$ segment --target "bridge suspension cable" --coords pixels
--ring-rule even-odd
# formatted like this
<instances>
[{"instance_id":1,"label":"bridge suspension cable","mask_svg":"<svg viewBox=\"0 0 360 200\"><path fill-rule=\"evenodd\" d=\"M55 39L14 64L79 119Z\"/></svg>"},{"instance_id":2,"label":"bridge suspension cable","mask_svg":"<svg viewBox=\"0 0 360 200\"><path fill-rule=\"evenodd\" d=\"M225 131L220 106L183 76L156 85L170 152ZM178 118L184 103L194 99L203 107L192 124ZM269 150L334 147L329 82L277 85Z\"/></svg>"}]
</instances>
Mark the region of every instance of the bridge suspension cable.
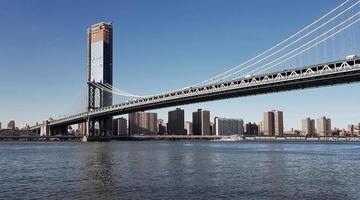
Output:
<instances>
[{"instance_id":1,"label":"bridge suspension cable","mask_svg":"<svg viewBox=\"0 0 360 200\"><path fill-rule=\"evenodd\" d=\"M233 75L235 73L231 73L231 75L227 75L228 73L233 72L241 67L246 65L269 53L282 45L286 44L288 42L315 25L341 8L349 2L352 0L347 0L341 4L315 21L309 25L297 32L293 35L288 38L277 44L271 48L256 56L241 64L234 67L233 68L213 77L201 82L191 85L190 87L213 83L216 82ZM348 11L360 2L359 0L355 3L348 7L343 11L339 14L329 20L321 25L320 24L321 27L318 26L314 29L317 29L310 32L312 33L307 33L306 35L301 37L302 38L303 38L309 35L320 28L324 26L335 19L343 14ZM264 60L270 57L272 56L270 56L265 57L267 58L260 59L262 60L256 63L256 64ZM247 69L255 65L255 64L251 64L253 65L246 67L246 70ZM285 49L286 47L281 48L283 49L276 51L279 52ZM301 39L296 40L300 42ZM271 54L275 56L276 53ZM293 45L296 42L292 42ZM291 46L291 44L290 44L286 46ZM245 70L245 68L244 69L241 71ZM236 73L238 73L237 70Z\"/></svg>"},{"instance_id":2,"label":"bridge suspension cable","mask_svg":"<svg viewBox=\"0 0 360 200\"><path fill-rule=\"evenodd\" d=\"M320 41L301 51L292 56L288 57L285 59L273 65L258 72L255 73L257 74L259 74L277 66L282 63L302 53L323 42L336 35L340 33L346 29L350 27L356 23L360 21L360 19L358 19L351 23L339 30L334 33L333 33ZM268 63L260 68L253 70L255 72L255 70L260 70L260 69L270 65L272 63ZM277 59L275 60L279 60L286 57L287 55L285 55ZM358 12L358 13L351 17L352 18L360 14L360 12ZM326 33L328 33L334 30L334 29L331 30ZM288 55L290 54L294 52L292 52L288 54ZM340 24L343 25L343 24L344 23ZM323 36L327 34L322 35Z\"/></svg>"},{"instance_id":3,"label":"bridge suspension cable","mask_svg":"<svg viewBox=\"0 0 360 200\"><path fill-rule=\"evenodd\" d=\"M105 86L110 89L118 93L123 94L123 96L134 97L146 97L142 95L139 95L133 94L123 90L119 89L114 86L107 83L104 83Z\"/></svg>"},{"instance_id":4,"label":"bridge suspension cable","mask_svg":"<svg viewBox=\"0 0 360 200\"><path fill-rule=\"evenodd\" d=\"M289 47L303 39L313 33L331 22L340 16L347 12L355 6L360 3L360 1L357 2L343 11L327 21L317 27L311 31L307 33L301 37L293 41L287 45L270 54L263 58L258 60L255 62L245 67L223 77L221 78L224 79L225 79L241 72L252 67L261 62L277 54L283 50ZM259 68L257 68L245 74L252 74L253 72L254 71L258 69ZM215 80L214 82L210 82L210 84L216 82ZM332 30L333 30L332 28L329 32ZM309 44L308 42L307 44Z\"/></svg>"},{"instance_id":5,"label":"bridge suspension cable","mask_svg":"<svg viewBox=\"0 0 360 200\"><path fill-rule=\"evenodd\" d=\"M113 87L109 84L105 83L99 84L101 83L92 82L92 84L96 86L96 87L112 94L115 95L127 97L134 97L138 98L143 96L137 95L136 95L117 89L112 89L115 87Z\"/></svg>"}]
</instances>

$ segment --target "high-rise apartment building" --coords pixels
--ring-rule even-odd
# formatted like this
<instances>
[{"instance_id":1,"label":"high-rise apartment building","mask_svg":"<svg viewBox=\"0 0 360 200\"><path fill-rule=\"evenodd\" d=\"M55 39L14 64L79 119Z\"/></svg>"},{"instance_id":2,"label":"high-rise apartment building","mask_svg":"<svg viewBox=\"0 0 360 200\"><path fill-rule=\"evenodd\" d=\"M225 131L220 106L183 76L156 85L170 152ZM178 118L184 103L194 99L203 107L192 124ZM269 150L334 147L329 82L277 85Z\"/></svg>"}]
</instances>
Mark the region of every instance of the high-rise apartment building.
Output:
<instances>
[{"instance_id":1,"label":"high-rise apartment building","mask_svg":"<svg viewBox=\"0 0 360 200\"><path fill-rule=\"evenodd\" d=\"M283 113L282 111L274 110L273 111L265 112L264 115L263 125L263 129L262 131L265 136L279 136L283 135L284 131L283 122Z\"/></svg>"},{"instance_id":2,"label":"high-rise apartment building","mask_svg":"<svg viewBox=\"0 0 360 200\"><path fill-rule=\"evenodd\" d=\"M194 111L192 115L193 123L193 135L211 135L210 128L210 111L199 109L195 112Z\"/></svg>"},{"instance_id":3,"label":"high-rise apartment building","mask_svg":"<svg viewBox=\"0 0 360 200\"><path fill-rule=\"evenodd\" d=\"M316 121L317 127L317 132L319 136L331 136L331 120L330 118L326 118L326 116L322 116L321 118L317 119L317 123Z\"/></svg>"},{"instance_id":4,"label":"high-rise apartment building","mask_svg":"<svg viewBox=\"0 0 360 200\"><path fill-rule=\"evenodd\" d=\"M219 136L222 135L235 135L235 134L239 135L243 135L244 132L243 121L242 119L237 119L223 118L215 117L214 122L214 131L215 135Z\"/></svg>"},{"instance_id":5,"label":"high-rise apartment building","mask_svg":"<svg viewBox=\"0 0 360 200\"><path fill-rule=\"evenodd\" d=\"M259 135L259 127L256 123L252 123L250 122L246 124L245 127L245 133L246 135L255 136Z\"/></svg>"},{"instance_id":6,"label":"high-rise apartment building","mask_svg":"<svg viewBox=\"0 0 360 200\"><path fill-rule=\"evenodd\" d=\"M170 111L168 113L168 124L167 131L169 135L186 135L186 130L184 129L185 113L183 109L177 108L176 110Z\"/></svg>"},{"instance_id":7,"label":"high-rise apartment building","mask_svg":"<svg viewBox=\"0 0 360 200\"><path fill-rule=\"evenodd\" d=\"M360 133L360 123L359 123L355 125L352 124L348 126L348 132L352 135L359 135Z\"/></svg>"},{"instance_id":8,"label":"high-rise apartment building","mask_svg":"<svg viewBox=\"0 0 360 200\"><path fill-rule=\"evenodd\" d=\"M121 117L121 118L114 119L113 122L113 135L127 135L128 131L127 130L127 120L125 118Z\"/></svg>"},{"instance_id":9,"label":"high-rise apartment building","mask_svg":"<svg viewBox=\"0 0 360 200\"><path fill-rule=\"evenodd\" d=\"M137 112L135 113L130 113L129 116L129 135L138 135L142 134L147 135L156 135L158 132L157 121L157 115L156 113L146 112Z\"/></svg>"},{"instance_id":10,"label":"high-rise apartment building","mask_svg":"<svg viewBox=\"0 0 360 200\"><path fill-rule=\"evenodd\" d=\"M274 132L275 136L282 136L284 134L283 117L283 112L278 110L275 110L273 111L274 115Z\"/></svg>"},{"instance_id":11,"label":"high-rise apartment building","mask_svg":"<svg viewBox=\"0 0 360 200\"><path fill-rule=\"evenodd\" d=\"M263 132L265 136L273 136L275 134L274 119L274 113L272 112L266 112L264 113L263 128Z\"/></svg>"},{"instance_id":12,"label":"high-rise apartment building","mask_svg":"<svg viewBox=\"0 0 360 200\"><path fill-rule=\"evenodd\" d=\"M162 119L158 119L158 123L157 121L158 127L158 134L161 135L165 135L163 134L167 133L167 124L165 123L164 122Z\"/></svg>"},{"instance_id":13,"label":"high-rise apartment building","mask_svg":"<svg viewBox=\"0 0 360 200\"><path fill-rule=\"evenodd\" d=\"M16 129L16 125L14 120L11 120L8 124L7 129L10 129L15 130Z\"/></svg>"},{"instance_id":14,"label":"high-rise apartment building","mask_svg":"<svg viewBox=\"0 0 360 200\"><path fill-rule=\"evenodd\" d=\"M305 135L312 136L314 136L316 134L315 127L315 120L310 118L307 118L302 120L302 131L303 131Z\"/></svg>"},{"instance_id":15,"label":"high-rise apartment building","mask_svg":"<svg viewBox=\"0 0 360 200\"><path fill-rule=\"evenodd\" d=\"M111 106L113 101L111 93L99 88L101 87L106 88L111 88L113 84L113 30L112 23L101 22L91 26L88 30L88 44L87 51L88 75L87 79L88 83L88 98L87 109L90 110L107 106ZM109 117L101 119L99 128L104 131L108 134L112 134L112 117Z\"/></svg>"}]
</instances>

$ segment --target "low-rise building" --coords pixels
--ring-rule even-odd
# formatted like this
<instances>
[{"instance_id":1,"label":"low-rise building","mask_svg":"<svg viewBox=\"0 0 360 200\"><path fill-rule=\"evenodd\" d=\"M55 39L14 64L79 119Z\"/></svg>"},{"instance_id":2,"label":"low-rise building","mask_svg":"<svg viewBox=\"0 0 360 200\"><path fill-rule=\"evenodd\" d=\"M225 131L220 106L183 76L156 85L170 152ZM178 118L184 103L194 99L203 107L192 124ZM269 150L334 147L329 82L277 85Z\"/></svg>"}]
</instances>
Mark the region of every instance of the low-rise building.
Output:
<instances>
[{"instance_id":1,"label":"low-rise building","mask_svg":"<svg viewBox=\"0 0 360 200\"><path fill-rule=\"evenodd\" d=\"M11 120L8 124L7 129L15 130L16 129L15 120Z\"/></svg>"}]
</instances>

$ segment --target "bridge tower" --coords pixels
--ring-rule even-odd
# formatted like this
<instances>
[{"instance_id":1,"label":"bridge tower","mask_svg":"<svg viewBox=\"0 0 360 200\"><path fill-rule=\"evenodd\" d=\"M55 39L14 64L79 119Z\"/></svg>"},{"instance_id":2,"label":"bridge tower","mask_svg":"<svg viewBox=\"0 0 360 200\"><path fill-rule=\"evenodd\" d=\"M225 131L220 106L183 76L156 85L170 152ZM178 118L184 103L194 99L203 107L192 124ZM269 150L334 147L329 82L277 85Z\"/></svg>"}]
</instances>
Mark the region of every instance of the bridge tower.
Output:
<instances>
[{"instance_id":1,"label":"bridge tower","mask_svg":"<svg viewBox=\"0 0 360 200\"><path fill-rule=\"evenodd\" d=\"M88 73L87 82L88 89L87 100L87 110L90 111L94 109L111 106L113 102L112 94L104 91L99 88L95 87L94 83L102 85L106 84L113 85L113 34L112 23L101 22L93 25L88 29L87 56ZM86 136L91 138L104 137L112 133L112 117L103 117L101 118L96 118L88 119L87 126Z\"/></svg>"}]
</instances>

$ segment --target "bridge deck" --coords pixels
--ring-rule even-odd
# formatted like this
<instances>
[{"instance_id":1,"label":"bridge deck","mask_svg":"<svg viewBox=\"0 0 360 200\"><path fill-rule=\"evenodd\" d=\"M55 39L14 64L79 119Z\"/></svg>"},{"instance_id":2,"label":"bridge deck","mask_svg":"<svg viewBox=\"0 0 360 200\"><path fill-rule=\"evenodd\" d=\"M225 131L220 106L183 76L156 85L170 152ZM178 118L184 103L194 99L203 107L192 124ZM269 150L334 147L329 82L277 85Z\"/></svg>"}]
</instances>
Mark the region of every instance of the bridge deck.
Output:
<instances>
[{"instance_id":1,"label":"bridge deck","mask_svg":"<svg viewBox=\"0 0 360 200\"><path fill-rule=\"evenodd\" d=\"M90 112L86 112L49 122L50 126L79 123L86 120L88 117L93 118L107 116L111 116L167 107L229 98L240 97L285 91L326 86L340 84L351 83L360 81L360 58L356 58L348 60L343 60L301 68L285 70L273 73L256 76L249 78L240 79L198 87L190 88L164 94L142 98L127 102L107 107L94 110Z\"/></svg>"}]
</instances>

